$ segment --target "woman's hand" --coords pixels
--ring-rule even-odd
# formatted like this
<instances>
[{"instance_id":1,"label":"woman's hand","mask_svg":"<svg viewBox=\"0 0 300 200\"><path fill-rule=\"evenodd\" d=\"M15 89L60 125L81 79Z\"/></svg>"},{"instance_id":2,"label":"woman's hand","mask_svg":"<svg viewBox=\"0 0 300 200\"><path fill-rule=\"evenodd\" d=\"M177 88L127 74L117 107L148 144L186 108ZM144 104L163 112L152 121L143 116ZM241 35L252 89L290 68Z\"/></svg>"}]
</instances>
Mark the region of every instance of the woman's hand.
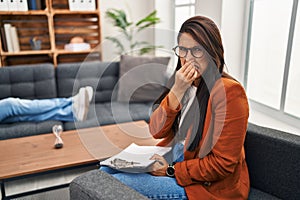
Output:
<instances>
[{"instance_id":1,"label":"woman's hand","mask_svg":"<svg viewBox=\"0 0 300 200\"><path fill-rule=\"evenodd\" d=\"M166 176L166 172L168 165L167 161L161 156L157 154L154 154L151 158L151 160L155 160L156 162L152 165L150 174L157 176Z\"/></svg>"},{"instance_id":2,"label":"woman's hand","mask_svg":"<svg viewBox=\"0 0 300 200\"><path fill-rule=\"evenodd\" d=\"M190 87L193 82L198 76L198 72L195 68L193 61L188 61L176 72L175 77L175 81L174 85L172 89L176 89L179 92L183 92L183 93Z\"/></svg>"},{"instance_id":3,"label":"woman's hand","mask_svg":"<svg viewBox=\"0 0 300 200\"><path fill-rule=\"evenodd\" d=\"M195 69L193 61L188 61L176 72L175 77L175 82L169 94L169 107L172 109L176 109L180 103L180 102L183 97L186 90L190 87L194 80L196 80L198 78L198 74L199 72Z\"/></svg>"}]
</instances>

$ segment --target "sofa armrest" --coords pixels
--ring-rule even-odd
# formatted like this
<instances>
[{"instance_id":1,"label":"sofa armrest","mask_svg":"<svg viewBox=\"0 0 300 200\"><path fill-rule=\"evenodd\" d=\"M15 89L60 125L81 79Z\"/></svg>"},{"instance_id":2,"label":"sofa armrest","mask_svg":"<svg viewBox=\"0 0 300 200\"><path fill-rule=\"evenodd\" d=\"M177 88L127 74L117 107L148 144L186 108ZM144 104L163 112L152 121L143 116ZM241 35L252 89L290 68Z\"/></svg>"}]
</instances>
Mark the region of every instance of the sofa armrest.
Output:
<instances>
[{"instance_id":1,"label":"sofa armrest","mask_svg":"<svg viewBox=\"0 0 300 200\"><path fill-rule=\"evenodd\" d=\"M91 200L95 199L99 200L103 199L104 200L129 199L127 200L136 199L149 199L144 196L136 191L127 186L109 174L100 170L96 169L85 173L74 179L70 184L70 199L75 200L89 199Z\"/></svg>"}]
</instances>

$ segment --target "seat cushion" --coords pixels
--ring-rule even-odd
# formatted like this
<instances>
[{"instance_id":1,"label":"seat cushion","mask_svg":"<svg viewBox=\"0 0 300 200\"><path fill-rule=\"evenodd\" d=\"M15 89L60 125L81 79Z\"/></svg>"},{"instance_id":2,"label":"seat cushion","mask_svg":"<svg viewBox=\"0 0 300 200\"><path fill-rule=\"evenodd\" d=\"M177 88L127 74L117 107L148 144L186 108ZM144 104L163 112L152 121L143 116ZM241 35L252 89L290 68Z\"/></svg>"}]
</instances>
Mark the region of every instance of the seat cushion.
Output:
<instances>
[{"instance_id":1,"label":"seat cushion","mask_svg":"<svg viewBox=\"0 0 300 200\"><path fill-rule=\"evenodd\" d=\"M282 199L299 199L300 195L299 184L300 186L300 161L299 157L300 153L300 136L299 136L273 129L259 126L249 123L245 143L246 162L249 170L250 182L251 186L259 190L278 197Z\"/></svg>"},{"instance_id":2,"label":"seat cushion","mask_svg":"<svg viewBox=\"0 0 300 200\"><path fill-rule=\"evenodd\" d=\"M120 102L109 102L105 103L91 104L87 118L87 120L80 122L64 122L64 130L70 130L82 128L94 127L102 125L105 125L125 122L141 120L149 121L151 108L152 104L150 103L133 103L129 104Z\"/></svg>"},{"instance_id":3,"label":"seat cushion","mask_svg":"<svg viewBox=\"0 0 300 200\"><path fill-rule=\"evenodd\" d=\"M46 121L42 122L21 122L9 124L0 124L0 140L15 138L29 136L37 135L47 133L51 133L52 131L52 127L57 124L62 126L62 123L58 121Z\"/></svg>"},{"instance_id":4,"label":"seat cushion","mask_svg":"<svg viewBox=\"0 0 300 200\"><path fill-rule=\"evenodd\" d=\"M73 180L70 185L70 199L75 200L81 200L85 199L94 200L104 200L111 199L111 200L115 199L132 200L136 199L140 200L149 199L144 196L131 188L127 186L109 174L99 170L92 170L81 175Z\"/></svg>"},{"instance_id":5,"label":"seat cushion","mask_svg":"<svg viewBox=\"0 0 300 200\"><path fill-rule=\"evenodd\" d=\"M267 193L263 192L260 190L254 188L250 188L250 192L248 198L248 200L279 200L281 199L274 196Z\"/></svg>"}]
</instances>

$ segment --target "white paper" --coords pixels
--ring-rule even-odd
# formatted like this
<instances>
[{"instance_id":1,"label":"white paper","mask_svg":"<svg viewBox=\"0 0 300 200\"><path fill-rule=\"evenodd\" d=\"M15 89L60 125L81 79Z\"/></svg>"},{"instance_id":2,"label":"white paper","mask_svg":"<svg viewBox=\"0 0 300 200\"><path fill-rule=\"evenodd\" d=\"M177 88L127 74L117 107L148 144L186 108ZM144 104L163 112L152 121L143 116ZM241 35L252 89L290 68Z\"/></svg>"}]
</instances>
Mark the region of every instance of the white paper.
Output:
<instances>
[{"instance_id":1,"label":"white paper","mask_svg":"<svg viewBox=\"0 0 300 200\"><path fill-rule=\"evenodd\" d=\"M109 166L116 169L145 169L155 162L155 160L150 160L151 157L155 154L161 155L162 156L169 152L171 149L171 147L148 146L141 146L137 145L133 142L131 145L126 148L121 152L105 160L100 162L100 165L104 165ZM120 159L125 161L128 162L127 165L121 166L117 166L113 164L115 160L116 159Z\"/></svg>"}]
</instances>

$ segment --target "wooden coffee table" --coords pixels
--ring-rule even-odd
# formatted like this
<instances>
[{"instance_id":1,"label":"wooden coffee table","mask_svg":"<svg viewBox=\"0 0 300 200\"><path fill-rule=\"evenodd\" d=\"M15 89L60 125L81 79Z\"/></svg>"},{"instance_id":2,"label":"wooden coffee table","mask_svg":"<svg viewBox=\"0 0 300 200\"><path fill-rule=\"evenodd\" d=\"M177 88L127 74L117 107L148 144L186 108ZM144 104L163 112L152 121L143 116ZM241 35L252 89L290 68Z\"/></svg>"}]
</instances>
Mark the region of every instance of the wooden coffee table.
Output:
<instances>
[{"instance_id":1,"label":"wooden coffee table","mask_svg":"<svg viewBox=\"0 0 300 200\"><path fill-rule=\"evenodd\" d=\"M84 129L79 129L70 131L66 131L61 134L61 137L64 143L63 148L59 149L54 148L55 137L52 133L48 134L4 140L0 140L0 148L2 153L0 155L0 174L2 198L5 198L5 182L12 180L10 179L23 178L29 176L52 172L58 170L66 170L75 167L81 167L89 165L94 165L99 163L99 161L118 153L133 142L140 145L155 145L159 140L153 139L148 130L148 124L144 121L135 121L126 123L116 124Z\"/></svg>"}]
</instances>

